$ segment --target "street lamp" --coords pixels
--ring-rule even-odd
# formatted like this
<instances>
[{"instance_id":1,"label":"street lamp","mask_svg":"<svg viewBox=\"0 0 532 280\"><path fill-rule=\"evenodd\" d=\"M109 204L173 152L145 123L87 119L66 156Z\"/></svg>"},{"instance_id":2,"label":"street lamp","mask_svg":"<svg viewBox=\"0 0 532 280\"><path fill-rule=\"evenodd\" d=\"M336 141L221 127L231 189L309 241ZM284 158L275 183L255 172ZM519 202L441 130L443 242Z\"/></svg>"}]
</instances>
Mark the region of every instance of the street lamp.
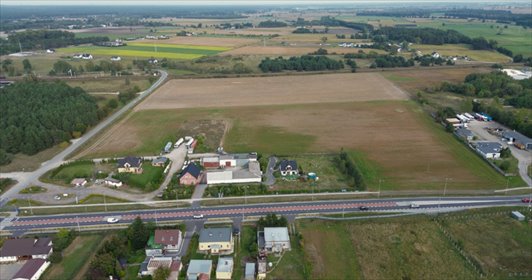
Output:
<instances>
[{"instance_id":1,"label":"street lamp","mask_svg":"<svg viewBox=\"0 0 532 280\"><path fill-rule=\"evenodd\" d=\"M448 182L448 181L452 179L453 178L446 177L445 180L444 188L443 193L443 198L446 194L446 190ZM440 209L442 197L440 197L438 205L438 212L440 212Z\"/></svg>"},{"instance_id":2,"label":"street lamp","mask_svg":"<svg viewBox=\"0 0 532 280\"><path fill-rule=\"evenodd\" d=\"M246 185L245 187L244 185L245 193L245 204L247 204L247 189L250 187Z\"/></svg>"}]
</instances>

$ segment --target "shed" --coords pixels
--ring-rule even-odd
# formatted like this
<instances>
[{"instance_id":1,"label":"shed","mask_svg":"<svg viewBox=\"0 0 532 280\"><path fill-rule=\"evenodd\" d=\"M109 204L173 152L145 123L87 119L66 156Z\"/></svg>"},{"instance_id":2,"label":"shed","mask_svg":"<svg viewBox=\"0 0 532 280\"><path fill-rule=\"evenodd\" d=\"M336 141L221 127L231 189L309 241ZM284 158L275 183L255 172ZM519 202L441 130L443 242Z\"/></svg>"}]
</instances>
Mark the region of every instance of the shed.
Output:
<instances>
[{"instance_id":1,"label":"shed","mask_svg":"<svg viewBox=\"0 0 532 280\"><path fill-rule=\"evenodd\" d=\"M519 221L523 221L525 220L525 216L521 213L518 211L512 211L511 214L512 218L513 218Z\"/></svg>"},{"instance_id":2,"label":"shed","mask_svg":"<svg viewBox=\"0 0 532 280\"><path fill-rule=\"evenodd\" d=\"M255 278L255 270L256 264L254 263L246 263L245 268L245 274L244 279L247 280L254 280Z\"/></svg>"}]
</instances>

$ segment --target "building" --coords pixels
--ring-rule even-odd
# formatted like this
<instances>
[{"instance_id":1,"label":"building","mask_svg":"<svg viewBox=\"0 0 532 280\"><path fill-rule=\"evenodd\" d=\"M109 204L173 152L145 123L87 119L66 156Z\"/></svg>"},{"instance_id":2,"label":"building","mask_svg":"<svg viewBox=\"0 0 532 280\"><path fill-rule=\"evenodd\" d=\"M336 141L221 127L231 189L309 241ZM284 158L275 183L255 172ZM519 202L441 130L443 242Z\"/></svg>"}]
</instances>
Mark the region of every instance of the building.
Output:
<instances>
[{"instance_id":1,"label":"building","mask_svg":"<svg viewBox=\"0 0 532 280\"><path fill-rule=\"evenodd\" d=\"M40 238L36 239L28 238L23 238L19 239L6 239L0 252L0 263L15 262L19 260L32 259L46 259L50 256L53 251L52 242L52 238Z\"/></svg>"},{"instance_id":2,"label":"building","mask_svg":"<svg viewBox=\"0 0 532 280\"><path fill-rule=\"evenodd\" d=\"M515 80L524 80L532 77L532 72L528 71L521 71L513 69L502 69L501 71Z\"/></svg>"},{"instance_id":3,"label":"building","mask_svg":"<svg viewBox=\"0 0 532 280\"><path fill-rule=\"evenodd\" d=\"M281 176L286 177L297 177L299 172L298 173L298 169L297 162L294 160L282 160L280 163L279 169L280 169Z\"/></svg>"},{"instance_id":4,"label":"building","mask_svg":"<svg viewBox=\"0 0 532 280\"><path fill-rule=\"evenodd\" d=\"M86 185L87 184L87 180L83 178L76 178L71 181L71 184L76 187L81 187Z\"/></svg>"},{"instance_id":5,"label":"building","mask_svg":"<svg viewBox=\"0 0 532 280\"><path fill-rule=\"evenodd\" d=\"M258 260L257 263L257 279L265 279L266 277L267 268L267 264L266 260Z\"/></svg>"},{"instance_id":6,"label":"building","mask_svg":"<svg viewBox=\"0 0 532 280\"><path fill-rule=\"evenodd\" d=\"M158 157L152 160L152 166L155 166L164 167L166 163L168 160L168 158L166 157Z\"/></svg>"},{"instance_id":7,"label":"building","mask_svg":"<svg viewBox=\"0 0 532 280\"><path fill-rule=\"evenodd\" d=\"M109 186L112 186L118 188L122 186L123 184L120 180L110 177L104 179L104 183Z\"/></svg>"},{"instance_id":8,"label":"building","mask_svg":"<svg viewBox=\"0 0 532 280\"><path fill-rule=\"evenodd\" d=\"M81 54L81 59L88 60L92 60L93 58L94 57L90 54L88 54L84 53L86 54Z\"/></svg>"},{"instance_id":9,"label":"building","mask_svg":"<svg viewBox=\"0 0 532 280\"><path fill-rule=\"evenodd\" d=\"M502 146L500 143L496 142L489 142L485 141L487 142L476 142L476 144L475 144L477 152L479 152L484 158L489 159L493 159L500 158L500 151L502 150Z\"/></svg>"},{"instance_id":10,"label":"building","mask_svg":"<svg viewBox=\"0 0 532 280\"><path fill-rule=\"evenodd\" d=\"M181 185L197 185L200 181L201 170L200 169L195 163L191 162L183 171L179 181Z\"/></svg>"},{"instance_id":11,"label":"building","mask_svg":"<svg viewBox=\"0 0 532 280\"><path fill-rule=\"evenodd\" d=\"M121 57L119 56L113 56L109 59L112 61L121 61Z\"/></svg>"},{"instance_id":12,"label":"building","mask_svg":"<svg viewBox=\"0 0 532 280\"><path fill-rule=\"evenodd\" d=\"M141 267L139 272L140 276L153 275L159 267L164 267L169 268L172 272L176 271L178 272L181 270L182 266L181 262L170 257L160 256L152 256L146 258L142 264L141 262Z\"/></svg>"},{"instance_id":13,"label":"building","mask_svg":"<svg viewBox=\"0 0 532 280\"><path fill-rule=\"evenodd\" d=\"M172 229L174 230L156 230L155 232L154 239L154 243L157 244L161 245L164 251L167 252L176 252L180 249L182 242L182 238L181 231L177 229Z\"/></svg>"},{"instance_id":14,"label":"building","mask_svg":"<svg viewBox=\"0 0 532 280\"><path fill-rule=\"evenodd\" d=\"M205 228L201 230L199 240L199 251L204 253L219 254L229 254L233 252L234 241L232 235L231 228Z\"/></svg>"},{"instance_id":15,"label":"building","mask_svg":"<svg viewBox=\"0 0 532 280\"><path fill-rule=\"evenodd\" d=\"M244 279L247 280L254 280L255 278L255 267L256 267L255 263L246 263L245 266L245 272Z\"/></svg>"},{"instance_id":16,"label":"building","mask_svg":"<svg viewBox=\"0 0 532 280\"><path fill-rule=\"evenodd\" d=\"M438 58L442 57L441 56L438 52L433 52L431 55L432 57L437 59Z\"/></svg>"},{"instance_id":17,"label":"building","mask_svg":"<svg viewBox=\"0 0 532 280\"><path fill-rule=\"evenodd\" d=\"M142 173L142 159L139 157L135 157L129 156L118 160L118 172L121 173L131 173L138 174Z\"/></svg>"},{"instance_id":18,"label":"building","mask_svg":"<svg viewBox=\"0 0 532 280\"><path fill-rule=\"evenodd\" d=\"M262 180L262 173L260 169L260 163L255 161L256 162L249 162L247 166L243 168L236 167L234 168L225 168L227 169L208 171L206 174L206 178L207 184L221 184L244 183L260 183Z\"/></svg>"},{"instance_id":19,"label":"building","mask_svg":"<svg viewBox=\"0 0 532 280\"><path fill-rule=\"evenodd\" d=\"M187 280L208 279L210 279L211 272L212 270L212 260L191 260L188 267L187 274Z\"/></svg>"},{"instance_id":20,"label":"building","mask_svg":"<svg viewBox=\"0 0 532 280\"><path fill-rule=\"evenodd\" d=\"M454 132L457 137L464 139L469 142L473 140L474 139L474 135L473 132L466 128L460 127L462 128L459 128Z\"/></svg>"},{"instance_id":21,"label":"building","mask_svg":"<svg viewBox=\"0 0 532 280\"><path fill-rule=\"evenodd\" d=\"M503 132L502 137L508 141L508 144L512 144L519 148L528 150L532 150L532 139L529 138L516 131L507 131Z\"/></svg>"},{"instance_id":22,"label":"building","mask_svg":"<svg viewBox=\"0 0 532 280\"><path fill-rule=\"evenodd\" d=\"M232 257L220 257L218 261L217 267L216 270L216 279L229 280L232 278L233 268L234 262Z\"/></svg>"},{"instance_id":23,"label":"building","mask_svg":"<svg viewBox=\"0 0 532 280\"><path fill-rule=\"evenodd\" d=\"M51 54L55 53L55 49L51 48L49 49L48 50L47 48L46 53Z\"/></svg>"},{"instance_id":24,"label":"building","mask_svg":"<svg viewBox=\"0 0 532 280\"><path fill-rule=\"evenodd\" d=\"M523 221L525 220L525 216L521 213L518 211L512 211L511 214L511 216L515 219L519 221Z\"/></svg>"},{"instance_id":25,"label":"building","mask_svg":"<svg viewBox=\"0 0 532 280\"><path fill-rule=\"evenodd\" d=\"M205 157L201 159L201 165L205 168L219 168L220 166L219 161L219 157L215 156L217 157Z\"/></svg>"},{"instance_id":26,"label":"building","mask_svg":"<svg viewBox=\"0 0 532 280\"><path fill-rule=\"evenodd\" d=\"M290 240L287 227L265 227L263 232L258 232L258 242L259 250L261 251L277 253L288 250L291 250Z\"/></svg>"},{"instance_id":27,"label":"building","mask_svg":"<svg viewBox=\"0 0 532 280\"><path fill-rule=\"evenodd\" d=\"M30 259L25 263L17 273L13 276L13 280L38 280L50 264L50 262L44 259Z\"/></svg>"}]
</instances>

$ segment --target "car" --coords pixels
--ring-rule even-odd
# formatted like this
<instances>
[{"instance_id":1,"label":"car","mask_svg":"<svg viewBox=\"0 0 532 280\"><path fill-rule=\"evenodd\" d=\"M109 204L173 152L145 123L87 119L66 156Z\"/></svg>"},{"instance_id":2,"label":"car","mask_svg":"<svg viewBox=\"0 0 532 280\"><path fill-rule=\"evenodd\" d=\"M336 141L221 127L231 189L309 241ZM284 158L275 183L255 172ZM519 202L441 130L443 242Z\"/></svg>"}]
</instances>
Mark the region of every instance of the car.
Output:
<instances>
[{"instance_id":1,"label":"car","mask_svg":"<svg viewBox=\"0 0 532 280\"><path fill-rule=\"evenodd\" d=\"M529 198L523 198L521 201L524 203L528 203L532 202L532 200Z\"/></svg>"},{"instance_id":2,"label":"car","mask_svg":"<svg viewBox=\"0 0 532 280\"><path fill-rule=\"evenodd\" d=\"M366 206L361 206L360 205L359 210L363 210L364 211L370 209Z\"/></svg>"},{"instance_id":3,"label":"car","mask_svg":"<svg viewBox=\"0 0 532 280\"><path fill-rule=\"evenodd\" d=\"M54 197L55 200L60 200L61 198L61 196L57 195L55 196Z\"/></svg>"},{"instance_id":4,"label":"car","mask_svg":"<svg viewBox=\"0 0 532 280\"><path fill-rule=\"evenodd\" d=\"M106 219L107 223L118 223L120 219L116 217L110 217Z\"/></svg>"},{"instance_id":5,"label":"car","mask_svg":"<svg viewBox=\"0 0 532 280\"><path fill-rule=\"evenodd\" d=\"M419 208L420 206L419 205L415 203L411 203L410 206L410 208Z\"/></svg>"},{"instance_id":6,"label":"car","mask_svg":"<svg viewBox=\"0 0 532 280\"><path fill-rule=\"evenodd\" d=\"M195 219L200 219L204 218L204 215L202 214L197 214L192 217Z\"/></svg>"}]
</instances>

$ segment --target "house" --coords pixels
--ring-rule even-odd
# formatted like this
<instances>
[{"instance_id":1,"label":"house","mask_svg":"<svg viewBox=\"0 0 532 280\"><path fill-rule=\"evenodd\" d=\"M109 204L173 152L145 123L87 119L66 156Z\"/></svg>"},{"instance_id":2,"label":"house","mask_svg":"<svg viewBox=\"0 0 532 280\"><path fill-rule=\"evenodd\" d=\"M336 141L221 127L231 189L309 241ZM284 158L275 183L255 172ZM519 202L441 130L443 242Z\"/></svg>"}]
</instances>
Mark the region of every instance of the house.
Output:
<instances>
[{"instance_id":1,"label":"house","mask_svg":"<svg viewBox=\"0 0 532 280\"><path fill-rule=\"evenodd\" d=\"M13 276L13 280L38 280L50 264L50 262L44 259L30 259L25 263L17 273Z\"/></svg>"},{"instance_id":2,"label":"house","mask_svg":"<svg viewBox=\"0 0 532 280\"><path fill-rule=\"evenodd\" d=\"M142 159L139 157L135 157L129 156L118 160L118 172L121 173L133 173L138 174L142 173Z\"/></svg>"},{"instance_id":3,"label":"house","mask_svg":"<svg viewBox=\"0 0 532 280\"><path fill-rule=\"evenodd\" d=\"M74 54L73 57L75 59L81 59L82 58L82 54Z\"/></svg>"},{"instance_id":4,"label":"house","mask_svg":"<svg viewBox=\"0 0 532 280\"><path fill-rule=\"evenodd\" d=\"M233 252L234 241L232 235L231 228L205 228L201 230L199 240L199 251L204 253L219 254L229 254Z\"/></svg>"},{"instance_id":5,"label":"house","mask_svg":"<svg viewBox=\"0 0 532 280\"><path fill-rule=\"evenodd\" d=\"M466 128L460 127L462 128L459 128L454 132L457 137L467 140L469 142L473 140L474 139L474 135L473 132Z\"/></svg>"},{"instance_id":6,"label":"house","mask_svg":"<svg viewBox=\"0 0 532 280\"><path fill-rule=\"evenodd\" d=\"M154 58L150 58L149 60L148 58L148 63L153 64L157 64L158 62L158 60Z\"/></svg>"},{"instance_id":7,"label":"house","mask_svg":"<svg viewBox=\"0 0 532 280\"><path fill-rule=\"evenodd\" d=\"M283 177L297 177L299 172L298 173L298 169L297 162L294 160L282 160L280 163L280 172Z\"/></svg>"},{"instance_id":8,"label":"house","mask_svg":"<svg viewBox=\"0 0 532 280\"><path fill-rule=\"evenodd\" d=\"M441 55L437 52L432 52L431 57L436 59L441 57Z\"/></svg>"},{"instance_id":9,"label":"house","mask_svg":"<svg viewBox=\"0 0 532 280\"><path fill-rule=\"evenodd\" d=\"M47 48L46 53L51 54L55 53L55 49L51 48L49 49L48 50Z\"/></svg>"},{"instance_id":10,"label":"house","mask_svg":"<svg viewBox=\"0 0 532 280\"><path fill-rule=\"evenodd\" d=\"M245 272L244 279L247 280L254 280L255 278L255 263L246 263L245 266Z\"/></svg>"},{"instance_id":11,"label":"house","mask_svg":"<svg viewBox=\"0 0 532 280\"><path fill-rule=\"evenodd\" d=\"M196 260L194 259L190 261L187 272L187 280L207 279L211 279L210 278L212 267L212 260Z\"/></svg>"},{"instance_id":12,"label":"house","mask_svg":"<svg viewBox=\"0 0 532 280\"><path fill-rule=\"evenodd\" d=\"M52 238L40 238L36 239L28 238L22 238L20 239L7 239L4 243L2 248L0 251L0 263L13 262L20 260L29 259L46 259L50 256L53 251L52 242Z\"/></svg>"},{"instance_id":13,"label":"house","mask_svg":"<svg viewBox=\"0 0 532 280\"><path fill-rule=\"evenodd\" d=\"M522 148L520 149L532 150L532 139L529 138L516 131L507 131L503 132L502 137L508 141L508 144L513 144L517 147Z\"/></svg>"},{"instance_id":14,"label":"house","mask_svg":"<svg viewBox=\"0 0 532 280\"><path fill-rule=\"evenodd\" d=\"M500 151L502 150L502 146L500 143L496 142L490 142L486 141L484 142L477 142L475 143L477 152L479 152L484 158L489 159L493 159L500 158Z\"/></svg>"},{"instance_id":15,"label":"house","mask_svg":"<svg viewBox=\"0 0 532 280\"><path fill-rule=\"evenodd\" d=\"M109 59L112 61L121 61L121 57L119 56L113 56Z\"/></svg>"},{"instance_id":16,"label":"house","mask_svg":"<svg viewBox=\"0 0 532 280\"><path fill-rule=\"evenodd\" d=\"M164 251L166 252L170 251L171 252L176 252L180 249L182 242L182 238L181 231L177 229L173 229L171 230L156 230L155 232L154 239L154 243L157 244L161 245Z\"/></svg>"},{"instance_id":17,"label":"house","mask_svg":"<svg viewBox=\"0 0 532 280\"><path fill-rule=\"evenodd\" d=\"M219 157L203 157L200 162L203 167L208 168L219 168L220 166L219 161Z\"/></svg>"},{"instance_id":18,"label":"house","mask_svg":"<svg viewBox=\"0 0 532 280\"><path fill-rule=\"evenodd\" d=\"M87 184L87 180L83 178L74 178L71 182L72 185L76 187L81 187L86 185Z\"/></svg>"},{"instance_id":19,"label":"house","mask_svg":"<svg viewBox=\"0 0 532 280\"><path fill-rule=\"evenodd\" d=\"M195 163L191 162L183 171L179 181L181 185L197 185L200 181L200 179L201 171L199 167L197 167Z\"/></svg>"},{"instance_id":20,"label":"house","mask_svg":"<svg viewBox=\"0 0 532 280\"><path fill-rule=\"evenodd\" d=\"M81 59L88 60L94 59L92 58L94 57L90 54L85 54L87 53L81 55Z\"/></svg>"},{"instance_id":21,"label":"house","mask_svg":"<svg viewBox=\"0 0 532 280\"><path fill-rule=\"evenodd\" d=\"M164 167L166 163L168 160L168 158L166 157L158 157L152 160L152 166Z\"/></svg>"},{"instance_id":22,"label":"house","mask_svg":"<svg viewBox=\"0 0 532 280\"><path fill-rule=\"evenodd\" d=\"M258 242L259 250L267 252L271 252L278 253L287 250L291 250L290 240L287 227L265 227L263 231L258 231Z\"/></svg>"},{"instance_id":23,"label":"house","mask_svg":"<svg viewBox=\"0 0 532 280\"><path fill-rule=\"evenodd\" d=\"M122 186L123 183L120 180L110 177L104 179L104 184L118 188Z\"/></svg>"},{"instance_id":24,"label":"house","mask_svg":"<svg viewBox=\"0 0 532 280\"><path fill-rule=\"evenodd\" d=\"M266 277L267 268L267 264L266 260L258 260L257 263L257 279L265 279Z\"/></svg>"},{"instance_id":25,"label":"house","mask_svg":"<svg viewBox=\"0 0 532 280\"><path fill-rule=\"evenodd\" d=\"M206 174L206 178L207 184L220 184L243 183L260 183L262 180L262 173L260 169L260 163L256 161L250 161L245 167L241 167L227 168L226 169L209 171Z\"/></svg>"},{"instance_id":26,"label":"house","mask_svg":"<svg viewBox=\"0 0 532 280\"><path fill-rule=\"evenodd\" d=\"M164 267L168 268L172 271L180 271L182 267L180 260L175 260L171 257L159 256L152 256L146 258L142 264L141 262L141 267L139 272L140 276L153 275L156 270L160 267Z\"/></svg>"},{"instance_id":27,"label":"house","mask_svg":"<svg viewBox=\"0 0 532 280\"><path fill-rule=\"evenodd\" d=\"M233 268L234 262L232 257L220 257L218 261L218 262L216 270L216 279L220 279L225 280L225 279L229 280L232 278Z\"/></svg>"}]
</instances>

